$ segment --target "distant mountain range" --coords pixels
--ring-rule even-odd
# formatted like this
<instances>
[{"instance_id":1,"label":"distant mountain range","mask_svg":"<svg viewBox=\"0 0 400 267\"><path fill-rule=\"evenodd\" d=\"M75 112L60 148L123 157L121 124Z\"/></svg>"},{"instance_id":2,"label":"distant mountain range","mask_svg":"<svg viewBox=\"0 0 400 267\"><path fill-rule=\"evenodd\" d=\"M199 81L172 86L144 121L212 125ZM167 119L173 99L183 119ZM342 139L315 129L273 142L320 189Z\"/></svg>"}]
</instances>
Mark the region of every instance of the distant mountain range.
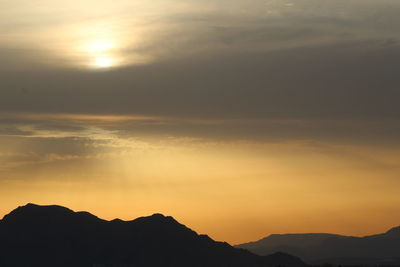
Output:
<instances>
[{"instance_id":1,"label":"distant mountain range","mask_svg":"<svg viewBox=\"0 0 400 267\"><path fill-rule=\"evenodd\" d=\"M235 247L246 249L258 255L267 255L278 251L288 253L299 257L311 264L321 264L325 263L347 265L396 265L400 266L400 227L395 227L385 233L362 237L356 237L331 234L274 234L255 242L238 245Z\"/></svg>"},{"instance_id":2,"label":"distant mountain range","mask_svg":"<svg viewBox=\"0 0 400 267\"><path fill-rule=\"evenodd\" d=\"M0 267L7 267L110 267L126 267L130 266L141 267L271 267L275 266L298 267L307 266L304 262L298 258L284 253L276 253L266 256L258 256L246 250L233 247L226 243L215 241L205 235L200 235L179 223L173 218L158 214L129 221L124 221L117 219L110 221L103 220L87 212L75 212L67 208L59 206L42 206L29 204L14 210L0 221Z\"/></svg>"}]
</instances>

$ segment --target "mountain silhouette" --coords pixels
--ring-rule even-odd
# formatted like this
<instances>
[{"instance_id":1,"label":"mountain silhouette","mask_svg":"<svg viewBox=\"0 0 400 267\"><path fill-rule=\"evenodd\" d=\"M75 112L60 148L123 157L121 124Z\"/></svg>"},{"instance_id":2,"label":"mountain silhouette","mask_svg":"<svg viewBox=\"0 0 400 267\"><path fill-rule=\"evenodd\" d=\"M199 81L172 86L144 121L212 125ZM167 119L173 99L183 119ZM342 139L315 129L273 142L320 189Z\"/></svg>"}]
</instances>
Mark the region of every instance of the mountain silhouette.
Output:
<instances>
[{"instance_id":1,"label":"mountain silhouette","mask_svg":"<svg viewBox=\"0 0 400 267\"><path fill-rule=\"evenodd\" d=\"M117 219L110 221L103 220L87 212L75 212L67 208L59 206L41 206L33 204L28 204L14 210L3 218L0 222L0 267L42 267L46 266L59 267L69 266L80 267L92 266L113 267L131 266L140 267L227 267L270 267L275 266L304 267L305 263L298 258L284 253L277 253L267 256L258 256L246 250L235 248L224 242L217 242L205 235L200 235L178 222L172 217L156 214L146 217L141 217L131 221L124 221Z\"/></svg>"},{"instance_id":2,"label":"mountain silhouette","mask_svg":"<svg viewBox=\"0 0 400 267\"><path fill-rule=\"evenodd\" d=\"M278 251L282 251L299 257L311 264L321 264L325 263L347 265L374 265L378 264L391 265L400 265L400 227L395 227L385 233L381 234L359 237L347 236L331 234L273 234L258 241L237 245L236 248L243 248L259 255L267 255Z\"/></svg>"}]
</instances>

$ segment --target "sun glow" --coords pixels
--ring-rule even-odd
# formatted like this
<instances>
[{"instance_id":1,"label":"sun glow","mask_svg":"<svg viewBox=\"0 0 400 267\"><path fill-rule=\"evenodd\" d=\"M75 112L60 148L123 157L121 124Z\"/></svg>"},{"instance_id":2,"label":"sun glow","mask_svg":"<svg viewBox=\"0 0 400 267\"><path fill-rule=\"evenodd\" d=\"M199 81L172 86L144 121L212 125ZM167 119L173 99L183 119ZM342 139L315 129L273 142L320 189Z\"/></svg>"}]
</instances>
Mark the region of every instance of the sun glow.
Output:
<instances>
[{"instance_id":1,"label":"sun glow","mask_svg":"<svg viewBox=\"0 0 400 267\"><path fill-rule=\"evenodd\" d=\"M90 61L89 68L110 68L116 66L118 62L116 54L117 46L113 41L109 40L97 40L93 41L88 41L83 47L84 52L88 55Z\"/></svg>"},{"instance_id":2,"label":"sun glow","mask_svg":"<svg viewBox=\"0 0 400 267\"><path fill-rule=\"evenodd\" d=\"M93 52L93 53L97 53L102 52L109 51L115 48L115 46L111 41L103 40L98 40L100 41L95 41L87 45L87 50Z\"/></svg>"},{"instance_id":3,"label":"sun glow","mask_svg":"<svg viewBox=\"0 0 400 267\"><path fill-rule=\"evenodd\" d=\"M94 64L92 64L96 67L103 68L112 67L115 63L115 59L114 59L110 57L99 57L94 60Z\"/></svg>"},{"instance_id":4,"label":"sun glow","mask_svg":"<svg viewBox=\"0 0 400 267\"><path fill-rule=\"evenodd\" d=\"M140 30L133 32L130 29L129 34L125 34L125 24L120 24L111 20L109 21L103 21L84 23L78 27L74 26L69 29L69 39L73 40L73 44L65 47L65 54L70 57L68 60L78 67L88 70L107 70L119 67L132 65L145 64L151 61L152 57L142 52L135 52L135 47L139 45L144 39Z\"/></svg>"}]
</instances>

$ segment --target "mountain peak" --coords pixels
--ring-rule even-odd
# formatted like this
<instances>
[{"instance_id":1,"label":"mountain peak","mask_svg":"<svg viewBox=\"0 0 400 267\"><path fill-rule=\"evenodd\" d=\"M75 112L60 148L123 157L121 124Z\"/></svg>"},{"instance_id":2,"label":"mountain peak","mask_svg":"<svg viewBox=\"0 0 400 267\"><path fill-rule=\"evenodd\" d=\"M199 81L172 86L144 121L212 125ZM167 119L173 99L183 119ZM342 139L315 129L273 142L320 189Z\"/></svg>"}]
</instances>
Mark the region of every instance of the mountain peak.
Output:
<instances>
[{"instance_id":1,"label":"mountain peak","mask_svg":"<svg viewBox=\"0 0 400 267\"><path fill-rule=\"evenodd\" d=\"M65 214L69 214L73 213L73 211L65 207L60 206L56 205L51 205L43 206L31 203L29 203L23 206L20 206L12 211L8 214L4 216L3 220L5 221L10 220L27 219L33 217L38 217L47 216L52 214L57 215Z\"/></svg>"},{"instance_id":2,"label":"mountain peak","mask_svg":"<svg viewBox=\"0 0 400 267\"><path fill-rule=\"evenodd\" d=\"M16 223L21 224L32 223L37 222L38 223L50 221L56 221L63 222L70 219L97 220L102 220L97 217L87 212L75 212L68 208L62 206L56 205L40 205L29 203L23 206L20 206L12 211L8 214L4 216L2 221L6 223Z\"/></svg>"},{"instance_id":3,"label":"mountain peak","mask_svg":"<svg viewBox=\"0 0 400 267\"><path fill-rule=\"evenodd\" d=\"M387 235L397 235L395 236L399 235L400 237L400 226L396 226L398 227L394 227L387 231L386 234Z\"/></svg>"},{"instance_id":4,"label":"mountain peak","mask_svg":"<svg viewBox=\"0 0 400 267\"><path fill-rule=\"evenodd\" d=\"M153 214L149 217L157 219L158 217L158 219L162 219L166 218L166 216L160 213L155 213Z\"/></svg>"},{"instance_id":5,"label":"mountain peak","mask_svg":"<svg viewBox=\"0 0 400 267\"><path fill-rule=\"evenodd\" d=\"M38 207L39 205L32 203L28 203L24 206L19 206L22 207Z\"/></svg>"},{"instance_id":6,"label":"mountain peak","mask_svg":"<svg viewBox=\"0 0 400 267\"><path fill-rule=\"evenodd\" d=\"M170 216L166 216L160 213L155 213L149 216L140 217L134 220L135 221L141 221L162 223L166 223L181 224L172 217Z\"/></svg>"}]
</instances>

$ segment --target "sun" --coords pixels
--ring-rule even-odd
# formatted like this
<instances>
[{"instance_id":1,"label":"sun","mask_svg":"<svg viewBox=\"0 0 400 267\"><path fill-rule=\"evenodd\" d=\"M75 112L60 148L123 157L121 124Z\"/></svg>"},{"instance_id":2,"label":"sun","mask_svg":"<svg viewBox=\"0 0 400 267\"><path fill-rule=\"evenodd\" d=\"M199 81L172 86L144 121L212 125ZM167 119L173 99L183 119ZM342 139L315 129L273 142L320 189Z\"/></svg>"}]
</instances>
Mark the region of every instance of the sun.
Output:
<instances>
[{"instance_id":1,"label":"sun","mask_svg":"<svg viewBox=\"0 0 400 267\"><path fill-rule=\"evenodd\" d=\"M88 67L93 69L106 68L110 68L114 67L120 63L120 60L117 60L118 56L117 57L118 47L116 44L115 40L107 39L100 39L96 40L91 40L86 42L81 45L81 53L85 54L88 61L87 60Z\"/></svg>"},{"instance_id":2,"label":"sun","mask_svg":"<svg viewBox=\"0 0 400 267\"><path fill-rule=\"evenodd\" d=\"M103 57L102 56L95 58L95 59L93 63L94 67L101 68L107 68L111 67L115 65L115 59L114 59L110 57Z\"/></svg>"}]
</instances>

